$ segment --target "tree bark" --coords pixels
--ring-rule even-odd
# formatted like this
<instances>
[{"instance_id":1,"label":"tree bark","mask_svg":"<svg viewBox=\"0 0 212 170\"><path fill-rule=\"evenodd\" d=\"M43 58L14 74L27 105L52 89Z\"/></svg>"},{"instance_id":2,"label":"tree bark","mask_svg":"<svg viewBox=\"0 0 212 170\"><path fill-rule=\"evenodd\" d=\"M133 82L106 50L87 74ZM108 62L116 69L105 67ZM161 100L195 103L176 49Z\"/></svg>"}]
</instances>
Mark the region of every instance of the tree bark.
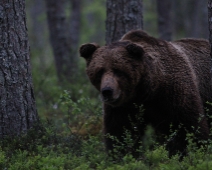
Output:
<instances>
[{"instance_id":1,"label":"tree bark","mask_svg":"<svg viewBox=\"0 0 212 170\"><path fill-rule=\"evenodd\" d=\"M157 5L158 21L158 26L159 38L169 41L171 41L172 37L171 20L171 1L169 0L157 0Z\"/></svg>"},{"instance_id":2,"label":"tree bark","mask_svg":"<svg viewBox=\"0 0 212 170\"><path fill-rule=\"evenodd\" d=\"M57 73L59 80L59 82L63 82L64 78L70 79L71 77L71 73L70 69L72 68L71 57L70 58L71 49L71 45L69 40L68 31L68 26L65 14L65 0L56 1L50 0L46 0L47 16L48 24L50 32L50 42L52 46L53 50L56 68Z\"/></svg>"},{"instance_id":3,"label":"tree bark","mask_svg":"<svg viewBox=\"0 0 212 170\"><path fill-rule=\"evenodd\" d=\"M208 0L208 17L209 31L209 39L210 43L211 53L210 54L212 59L212 0Z\"/></svg>"},{"instance_id":4,"label":"tree bark","mask_svg":"<svg viewBox=\"0 0 212 170\"><path fill-rule=\"evenodd\" d=\"M71 12L72 10L70 20L71 26L70 31L72 46L73 49L77 49L76 52L77 51L79 50L77 48L79 43L80 28L81 12L81 0L70 0L71 6Z\"/></svg>"},{"instance_id":5,"label":"tree bark","mask_svg":"<svg viewBox=\"0 0 212 170\"><path fill-rule=\"evenodd\" d=\"M1 37L0 46L0 138L10 135L18 135L22 132L26 132L30 128L31 128L38 119L33 91L32 82L30 61L29 52L29 47L27 31L26 25L25 2L24 0L11 0L9 1L1 1L0 8L0 39Z\"/></svg>"},{"instance_id":6,"label":"tree bark","mask_svg":"<svg viewBox=\"0 0 212 170\"><path fill-rule=\"evenodd\" d=\"M80 35L81 16L81 0L70 0L71 8L71 15L69 25L70 23L70 34L71 50L72 48L70 56L72 60L72 63L75 63L72 67L73 72L77 70L77 64L76 64L78 60L78 50Z\"/></svg>"},{"instance_id":7,"label":"tree bark","mask_svg":"<svg viewBox=\"0 0 212 170\"><path fill-rule=\"evenodd\" d=\"M143 28L143 24L142 5L142 0L130 0L132 1L126 0L107 0L106 2L107 10L106 29L106 43L108 44L114 41L118 40L127 32L134 29L141 29Z\"/></svg>"},{"instance_id":8,"label":"tree bark","mask_svg":"<svg viewBox=\"0 0 212 170\"><path fill-rule=\"evenodd\" d=\"M208 39L209 35L209 30L207 26L208 24L208 13L207 4L207 0L202 0L201 6L200 7L200 11L202 11L202 15L201 16L203 17L200 17L201 21L200 24L201 28L201 32L199 33L201 33L201 37L207 39Z\"/></svg>"},{"instance_id":9,"label":"tree bark","mask_svg":"<svg viewBox=\"0 0 212 170\"><path fill-rule=\"evenodd\" d=\"M73 10L71 23L71 28L70 26L70 22L69 24L65 13L65 6L67 5L67 1L65 0L56 1L50 0L46 0L47 16L49 29L50 31L50 40L53 50L56 67L58 77L60 82L72 82L73 80L74 73L76 70L77 65L76 50L76 46L78 45L79 33L80 30L79 27L80 18L80 12L81 14L80 5L80 0L76 1L76 0L71 1Z\"/></svg>"}]
</instances>

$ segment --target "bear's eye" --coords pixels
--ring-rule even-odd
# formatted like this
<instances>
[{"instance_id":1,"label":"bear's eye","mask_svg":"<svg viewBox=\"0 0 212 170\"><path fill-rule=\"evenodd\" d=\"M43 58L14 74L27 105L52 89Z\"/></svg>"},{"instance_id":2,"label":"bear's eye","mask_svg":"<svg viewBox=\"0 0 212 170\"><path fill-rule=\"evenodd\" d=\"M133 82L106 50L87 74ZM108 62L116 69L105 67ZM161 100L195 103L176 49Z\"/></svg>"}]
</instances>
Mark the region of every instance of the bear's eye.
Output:
<instances>
[{"instance_id":1,"label":"bear's eye","mask_svg":"<svg viewBox=\"0 0 212 170\"><path fill-rule=\"evenodd\" d=\"M97 81L101 81L102 76L104 72L104 69L99 69L101 70L97 71L97 73L95 77L95 78Z\"/></svg>"},{"instance_id":2,"label":"bear's eye","mask_svg":"<svg viewBox=\"0 0 212 170\"><path fill-rule=\"evenodd\" d=\"M118 77L129 77L125 74L127 73L124 73L124 72L117 69L113 69L114 74Z\"/></svg>"}]
</instances>

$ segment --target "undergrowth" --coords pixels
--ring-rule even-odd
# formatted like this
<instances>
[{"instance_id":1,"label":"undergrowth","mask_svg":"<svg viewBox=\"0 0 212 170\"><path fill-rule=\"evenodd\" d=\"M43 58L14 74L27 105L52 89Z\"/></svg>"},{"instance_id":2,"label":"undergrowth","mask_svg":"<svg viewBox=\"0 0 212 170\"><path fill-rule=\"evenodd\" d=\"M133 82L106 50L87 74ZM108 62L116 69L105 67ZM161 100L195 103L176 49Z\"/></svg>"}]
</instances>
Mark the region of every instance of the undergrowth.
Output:
<instances>
[{"instance_id":1,"label":"undergrowth","mask_svg":"<svg viewBox=\"0 0 212 170\"><path fill-rule=\"evenodd\" d=\"M188 147L188 155L184 157L182 161L178 161L180 156L176 155L171 158L168 157L168 154L163 145L155 145L155 147L151 149L146 149L143 154L139 159L135 159L132 155L128 154L125 156L120 158L118 162L113 160L105 154L104 144L100 135L90 136L85 139L81 136L73 133L68 136L61 135L50 122L43 122L38 124L26 134L24 134L18 137L8 138L1 141L0 163L0 169L17 170L28 170L26 169L35 170L39 169L44 170L74 169L77 170L95 169L102 170L102 169L111 170L122 169L120 170L154 169L181 170L186 169L192 170L196 169L207 170L211 169L212 163L212 144L209 144L206 150L202 148L197 149L192 141Z\"/></svg>"},{"instance_id":2,"label":"undergrowth","mask_svg":"<svg viewBox=\"0 0 212 170\"><path fill-rule=\"evenodd\" d=\"M82 98L73 102L68 91L64 91L61 95L58 101L58 108L64 115L65 122L59 126L55 121L47 120L42 120L26 133L16 137L9 137L0 141L0 169L15 170L84 170L88 169L107 170L157 170L210 170L212 166L212 143L210 140L206 149L202 147L198 148L193 141L192 135L188 134L187 139L189 144L187 149L189 153L179 162L179 155L176 155L169 158L165 145L160 145L154 141L153 135L154 133L151 127L147 128L146 135L146 141L140 146L144 146L138 159L135 159L130 153L124 156L119 155L119 153L115 153L119 157L118 161L113 161L115 160L106 154L101 129L101 108L94 102L86 98ZM126 137L125 142L121 147L130 147L131 145L130 133L126 131Z\"/></svg>"}]
</instances>

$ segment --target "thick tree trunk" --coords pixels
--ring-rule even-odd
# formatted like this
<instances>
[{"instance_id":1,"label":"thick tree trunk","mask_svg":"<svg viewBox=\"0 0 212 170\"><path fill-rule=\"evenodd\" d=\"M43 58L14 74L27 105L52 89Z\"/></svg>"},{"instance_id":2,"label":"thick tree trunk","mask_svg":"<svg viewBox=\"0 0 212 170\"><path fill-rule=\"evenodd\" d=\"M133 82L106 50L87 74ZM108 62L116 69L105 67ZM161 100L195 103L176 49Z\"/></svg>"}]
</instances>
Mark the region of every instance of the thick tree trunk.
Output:
<instances>
[{"instance_id":1,"label":"thick tree trunk","mask_svg":"<svg viewBox=\"0 0 212 170\"><path fill-rule=\"evenodd\" d=\"M108 44L114 41L118 40L127 32L134 29L141 29L143 28L143 24L142 5L142 0L130 0L132 1L126 0L116 0L114 3L114 0L107 0L106 7L107 5L107 10L106 29L106 43Z\"/></svg>"},{"instance_id":2,"label":"thick tree trunk","mask_svg":"<svg viewBox=\"0 0 212 170\"><path fill-rule=\"evenodd\" d=\"M31 73L29 54L29 47L27 31L26 25L25 4L25 0L12 0L8 1L1 1L0 8L0 38L1 36L0 45L0 138L9 135L17 135L23 132L32 127L33 123L37 121L38 119L33 92Z\"/></svg>"},{"instance_id":3,"label":"thick tree trunk","mask_svg":"<svg viewBox=\"0 0 212 170\"><path fill-rule=\"evenodd\" d=\"M60 82L63 82L65 79L65 82L72 82L75 70L77 65L76 50L76 46L78 42L79 34L79 25L80 20L80 16L76 16L80 14L80 1L75 1L77 0L72 1L73 14L72 16L71 29L67 19L65 12L65 7L67 4L67 0L54 1L52 0L46 0L47 16L50 33L50 40L53 50L55 61L57 73Z\"/></svg>"},{"instance_id":4,"label":"thick tree trunk","mask_svg":"<svg viewBox=\"0 0 212 170\"><path fill-rule=\"evenodd\" d=\"M169 41L171 40L172 33L171 24L171 1L169 0L157 0L157 4L158 20L158 26L159 38Z\"/></svg>"}]
</instances>

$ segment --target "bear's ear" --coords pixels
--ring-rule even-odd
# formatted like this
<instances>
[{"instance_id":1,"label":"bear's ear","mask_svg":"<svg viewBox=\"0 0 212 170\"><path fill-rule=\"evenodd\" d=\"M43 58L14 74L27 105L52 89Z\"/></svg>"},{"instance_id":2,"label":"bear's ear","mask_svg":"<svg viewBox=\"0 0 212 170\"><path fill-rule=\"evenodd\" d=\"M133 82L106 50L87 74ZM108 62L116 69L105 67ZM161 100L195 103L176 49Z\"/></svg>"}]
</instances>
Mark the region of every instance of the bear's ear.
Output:
<instances>
[{"instance_id":1,"label":"bear's ear","mask_svg":"<svg viewBox=\"0 0 212 170\"><path fill-rule=\"evenodd\" d=\"M133 43L128 44L126 47L125 47L129 54L133 57L137 58L141 58L143 56L144 52L143 48L140 46Z\"/></svg>"},{"instance_id":2,"label":"bear's ear","mask_svg":"<svg viewBox=\"0 0 212 170\"><path fill-rule=\"evenodd\" d=\"M95 43L87 43L89 44L85 44L81 45L80 49L79 50L80 56L86 59L87 59L92 56L92 54L97 50L95 49L99 48L99 45Z\"/></svg>"}]
</instances>

